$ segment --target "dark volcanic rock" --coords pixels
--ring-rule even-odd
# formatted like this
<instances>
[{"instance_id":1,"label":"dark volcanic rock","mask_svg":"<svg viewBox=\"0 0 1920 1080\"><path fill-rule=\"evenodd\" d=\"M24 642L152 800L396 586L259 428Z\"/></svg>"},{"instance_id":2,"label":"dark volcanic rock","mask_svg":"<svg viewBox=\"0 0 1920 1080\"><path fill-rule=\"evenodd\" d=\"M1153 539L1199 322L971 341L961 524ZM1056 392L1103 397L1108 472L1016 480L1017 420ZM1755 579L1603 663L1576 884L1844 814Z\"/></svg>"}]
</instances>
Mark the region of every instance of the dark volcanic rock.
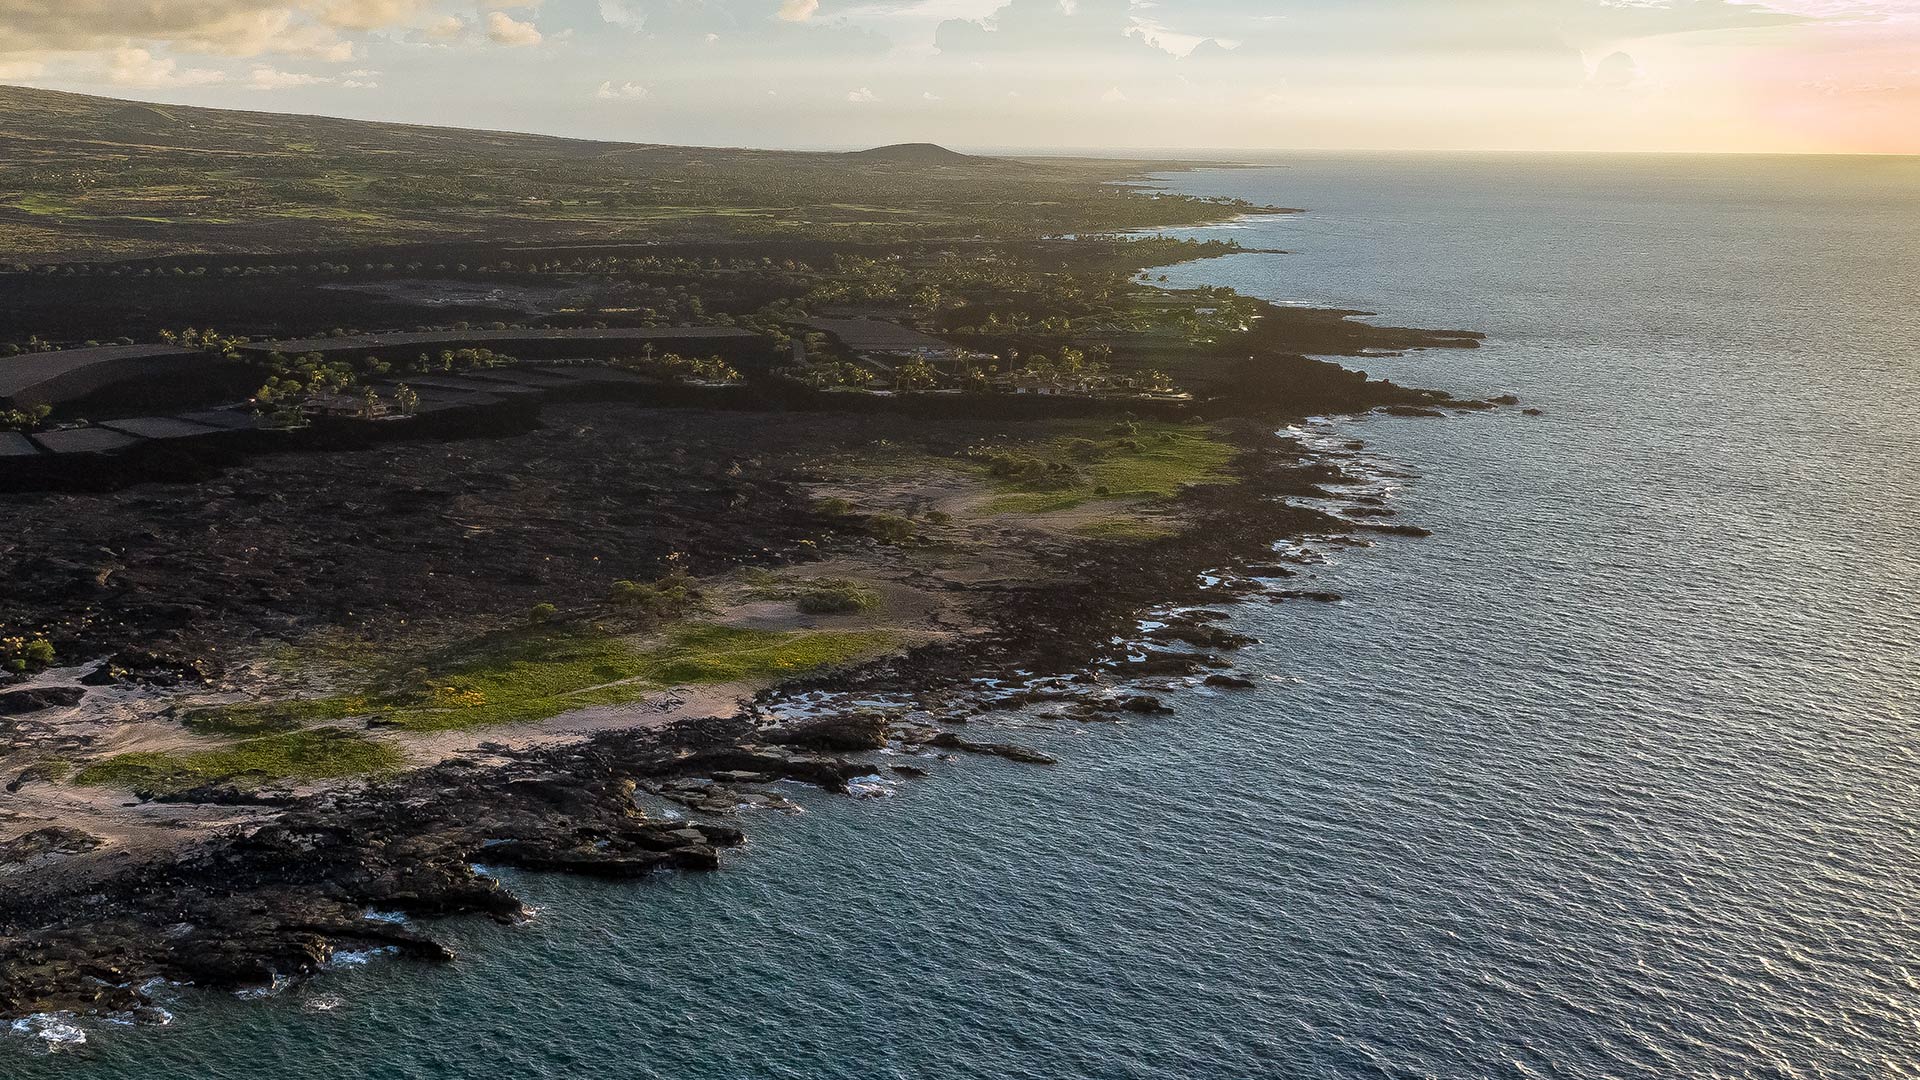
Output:
<instances>
[{"instance_id":1,"label":"dark volcanic rock","mask_svg":"<svg viewBox=\"0 0 1920 1080\"><path fill-rule=\"evenodd\" d=\"M1151 650L1145 650L1141 659L1128 658L1117 665L1120 671L1128 677L1137 678L1172 675L1179 676L1195 674L1207 670L1231 666L1228 662L1218 657L1206 654Z\"/></svg>"},{"instance_id":2,"label":"dark volcanic rock","mask_svg":"<svg viewBox=\"0 0 1920 1080\"><path fill-rule=\"evenodd\" d=\"M253 805L262 806L290 806L297 803L297 798L288 791L244 788L231 783L214 783L183 789L159 792L136 790L136 797L154 802L233 806Z\"/></svg>"},{"instance_id":3,"label":"dark volcanic rock","mask_svg":"<svg viewBox=\"0 0 1920 1080\"><path fill-rule=\"evenodd\" d=\"M771 730L763 736L770 742L832 753L857 752L884 748L888 742L890 719L884 715L876 713L856 713L817 718Z\"/></svg>"},{"instance_id":4,"label":"dark volcanic rock","mask_svg":"<svg viewBox=\"0 0 1920 1080\"><path fill-rule=\"evenodd\" d=\"M533 434L460 443L439 454L408 448L261 458L210 485L0 504L22 527L0 541L0 623L51 626L64 656L116 655L117 678L169 677L169 666L133 654L172 659L171 678L202 679L215 669L191 663L237 636L287 637L313 626L374 627L394 618L522 616L532 602L597 603L610 577L644 578L673 552L697 552L695 574L773 557L823 533L794 474L756 465L729 476L715 444L818 449L824 436L857 448L889 433L916 437L930 425L773 414L649 413L644 424L613 408L549 409L547 427ZM115 861L80 853L63 875L16 874L0 892L0 1017L56 1010L131 1011L143 1005L139 987L154 976L230 990L320 971L335 949L387 944L421 960L445 961L452 953L415 929L368 917L369 910L422 918L473 913L507 921L525 913L520 901L479 867L518 866L623 878L667 868L712 868L739 831L647 816L633 798L637 787L703 776L731 782L797 780L834 790L886 766L760 743L767 735L745 718L614 734L488 766L463 759L354 790L300 797L267 825L213 834L182 850ZM1242 451L1231 467L1246 483L1193 488L1178 499L1190 530L1166 544L1043 543L1028 553L1038 571L994 592L978 613L991 631L816 679L806 688L876 692L948 689L956 701L934 713L945 723L983 676L1078 671L1136 632L1142 611L1213 601L1198 577L1205 570L1271 558L1275 538L1350 530L1352 523L1282 499L1332 481L1332 469L1263 419L1224 425ZM116 569L101 586L72 574L42 585L26 568L37 555L110 548ZM1120 664L1111 676L1185 676L1231 666L1217 657L1151 649L1137 671ZM1044 753L927 730L916 738L1037 763ZM1099 699L1065 706L1168 712L1144 692L1116 705L1091 684L1077 691ZM178 628L140 621L181 616L139 604L205 605ZM446 500L392 499L398 489L451 492ZM955 451L979 438L972 424Z\"/></svg>"},{"instance_id":5,"label":"dark volcanic rock","mask_svg":"<svg viewBox=\"0 0 1920 1080\"><path fill-rule=\"evenodd\" d=\"M1258 639L1214 626L1186 623L1174 623L1148 630L1144 636L1154 640L1177 642L1200 648L1214 648L1235 649L1258 643Z\"/></svg>"},{"instance_id":6,"label":"dark volcanic rock","mask_svg":"<svg viewBox=\"0 0 1920 1080\"><path fill-rule=\"evenodd\" d=\"M1038 751L1012 744L975 742L966 740L951 732L942 732L930 739L927 744L936 747L983 755L997 756L1021 763L1048 765L1057 763L1056 759Z\"/></svg>"},{"instance_id":7,"label":"dark volcanic rock","mask_svg":"<svg viewBox=\"0 0 1920 1080\"><path fill-rule=\"evenodd\" d=\"M82 680L85 684L97 686L128 682L160 687L173 687L186 684L209 685L221 675L220 665L206 658L178 655L143 649L121 651L91 672ZM137 612L132 618L140 622Z\"/></svg>"},{"instance_id":8,"label":"dark volcanic rock","mask_svg":"<svg viewBox=\"0 0 1920 1080\"><path fill-rule=\"evenodd\" d=\"M55 826L39 829L0 843L0 864L19 863L48 854L78 854L98 848L104 842L98 837L77 829Z\"/></svg>"},{"instance_id":9,"label":"dark volcanic rock","mask_svg":"<svg viewBox=\"0 0 1920 1080\"><path fill-rule=\"evenodd\" d=\"M1257 684L1253 681L1241 676L1221 674L1214 674L1206 677L1202 684L1210 687L1234 689L1250 689L1255 688Z\"/></svg>"},{"instance_id":10,"label":"dark volcanic rock","mask_svg":"<svg viewBox=\"0 0 1920 1080\"><path fill-rule=\"evenodd\" d=\"M82 701L86 692L82 687L41 687L0 693L0 716L16 716L52 708L75 706Z\"/></svg>"},{"instance_id":11,"label":"dark volcanic rock","mask_svg":"<svg viewBox=\"0 0 1920 1080\"><path fill-rule=\"evenodd\" d=\"M802 781L833 791L846 792L848 780L871 773L869 766L836 758L807 754L793 754L777 750L747 746L729 746L691 755L679 760L677 772L690 775L711 775L728 771L759 773L774 777Z\"/></svg>"},{"instance_id":12,"label":"dark volcanic rock","mask_svg":"<svg viewBox=\"0 0 1920 1080\"><path fill-rule=\"evenodd\" d=\"M717 850L743 842L737 829L648 818L634 806L635 773L676 772L686 758L658 740L634 736L551 752L537 769L520 764L491 769L450 763L403 777L348 799L323 794L298 801L270 825L129 868L103 881L0 894L0 1014L14 1016L61 1009L120 1011L146 1004L138 987L152 977L189 981L210 989L240 989L315 973L342 945L391 945L418 959L449 960L451 952L411 930L366 917L370 909L427 917L471 912L505 920L522 915L522 904L475 863L626 878L661 869L709 869L718 864ZM83 839L44 832L13 840L9 849L31 853L84 844Z\"/></svg>"}]
</instances>

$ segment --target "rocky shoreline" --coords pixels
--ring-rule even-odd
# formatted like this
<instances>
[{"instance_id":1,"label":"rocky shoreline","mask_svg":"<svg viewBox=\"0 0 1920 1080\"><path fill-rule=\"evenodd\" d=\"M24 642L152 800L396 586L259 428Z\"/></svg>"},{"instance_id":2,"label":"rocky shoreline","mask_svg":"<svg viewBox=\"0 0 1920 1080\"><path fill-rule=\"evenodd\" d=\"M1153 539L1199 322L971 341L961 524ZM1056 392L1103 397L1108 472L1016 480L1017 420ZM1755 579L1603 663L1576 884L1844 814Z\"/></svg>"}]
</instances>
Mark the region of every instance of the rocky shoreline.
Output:
<instances>
[{"instance_id":1,"label":"rocky shoreline","mask_svg":"<svg viewBox=\"0 0 1920 1080\"><path fill-rule=\"evenodd\" d=\"M99 873L38 872L30 890L11 882L0 907L0 1014L99 1013L137 1019L154 1015L146 989L157 979L219 990L257 989L319 973L335 950L385 948L428 962L452 957L419 925L394 922L466 913L513 920L523 908L480 864L631 879L662 870L708 871L745 838L737 827L646 815L633 800L641 787L703 813L776 804L763 785L786 779L841 792L882 768L866 751L991 754L1041 765L1047 756L969 731L998 712L1041 704L1087 722L1173 711L1178 687L1201 681L1222 689L1246 685L1221 655L1246 642L1214 625L1221 613L1189 606L1289 596L1267 584L1292 572L1273 561L1276 542L1309 534L1353 533L1376 523L1331 515L1288 500L1322 496L1345 479L1336 467L1261 422L1231 424L1234 483L1189 489L1178 499L1181 533L1149 543L1074 542L1039 553L1047 571L1034 582L997 591L987 631L771 690L733 717L682 721L658 730L607 732L571 746L463 757L362 787L276 800L272 819L208 836L179 849ZM74 839L42 833L14 841L27 861ZM1137 632L1147 610L1187 612ZM914 778L927 768L896 756L896 774ZM849 704L877 698L897 706L878 711Z\"/></svg>"}]
</instances>

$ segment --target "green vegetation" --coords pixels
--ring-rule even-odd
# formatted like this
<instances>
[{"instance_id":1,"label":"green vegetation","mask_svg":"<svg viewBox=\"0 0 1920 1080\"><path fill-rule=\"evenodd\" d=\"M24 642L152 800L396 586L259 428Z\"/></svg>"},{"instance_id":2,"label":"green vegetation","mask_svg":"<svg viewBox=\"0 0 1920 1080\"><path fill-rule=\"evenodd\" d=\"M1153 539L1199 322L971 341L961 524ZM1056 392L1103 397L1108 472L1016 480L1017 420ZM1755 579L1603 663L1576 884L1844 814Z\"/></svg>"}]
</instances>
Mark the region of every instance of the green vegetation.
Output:
<instances>
[{"instance_id":1,"label":"green vegetation","mask_svg":"<svg viewBox=\"0 0 1920 1080\"><path fill-rule=\"evenodd\" d=\"M62 780L72 773L74 766L68 759L58 756L49 756L37 760L22 771L17 779L18 783L23 784L34 781L55 782Z\"/></svg>"},{"instance_id":2,"label":"green vegetation","mask_svg":"<svg viewBox=\"0 0 1920 1080\"><path fill-rule=\"evenodd\" d=\"M1095 539L1144 542L1169 538L1178 534L1177 530L1162 522L1123 517L1110 517L1082 524L1072 530L1075 534Z\"/></svg>"},{"instance_id":3,"label":"green vegetation","mask_svg":"<svg viewBox=\"0 0 1920 1080\"><path fill-rule=\"evenodd\" d=\"M587 706L622 704L673 686L785 677L844 663L885 647L890 639L884 634L810 633L784 634L706 624L675 627L658 643L640 648L625 639L592 629L564 628L499 636L434 676L424 690L405 696L383 715L383 723L414 730L433 730L529 722Z\"/></svg>"},{"instance_id":4,"label":"green vegetation","mask_svg":"<svg viewBox=\"0 0 1920 1080\"><path fill-rule=\"evenodd\" d=\"M874 590L852 582L821 582L810 583L810 587L799 595L794 603L801 612L814 615L854 614L871 610L879 606L882 597Z\"/></svg>"},{"instance_id":5,"label":"green vegetation","mask_svg":"<svg viewBox=\"0 0 1920 1080\"><path fill-rule=\"evenodd\" d=\"M615 366L670 382L688 382L712 384L736 384L742 381L741 373L719 356L691 358L670 352L662 355L655 355L650 344L645 354L637 357L615 359Z\"/></svg>"},{"instance_id":6,"label":"green vegetation","mask_svg":"<svg viewBox=\"0 0 1920 1080\"><path fill-rule=\"evenodd\" d=\"M18 673L42 670L53 665L57 659L55 647L44 634L0 636L0 667Z\"/></svg>"},{"instance_id":7,"label":"green vegetation","mask_svg":"<svg viewBox=\"0 0 1920 1080\"><path fill-rule=\"evenodd\" d=\"M845 663L884 649L892 639L885 633L778 633L707 624L678 625L657 641L642 645L601 628L544 623L443 649L423 666L384 680L386 686L360 694L310 700L221 707L192 714L189 727L207 733L243 733L277 730L314 721L370 715L381 726L417 731L446 730L536 721L588 706L624 704L674 686L787 677Z\"/></svg>"},{"instance_id":8,"label":"green vegetation","mask_svg":"<svg viewBox=\"0 0 1920 1080\"><path fill-rule=\"evenodd\" d=\"M387 406L373 389L362 384L364 379L388 375L396 369L394 364L372 357L329 359L318 352L292 357L272 352L264 360L255 362L267 378L254 395L255 404L276 414L288 427L299 422L301 410L318 407L335 412L350 412L371 419L384 414ZM457 373L508 366L517 362L515 358L483 348L443 349L437 356L424 353L400 366L401 371L414 374ZM403 384L394 391L394 408L406 416L418 411L419 394ZM197 332L189 330L179 337L183 339Z\"/></svg>"},{"instance_id":9,"label":"green vegetation","mask_svg":"<svg viewBox=\"0 0 1920 1080\"><path fill-rule=\"evenodd\" d=\"M351 696L317 699L297 699L261 704L224 705L190 710L180 717L182 726L193 733L206 736L251 737L296 731L318 722L342 720L367 713L367 702L364 697Z\"/></svg>"},{"instance_id":10,"label":"green vegetation","mask_svg":"<svg viewBox=\"0 0 1920 1080\"><path fill-rule=\"evenodd\" d=\"M44 404L27 409L11 409L0 411L0 431L8 431L31 432L39 429L51 415L52 409Z\"/></svg>"},{"instance_id":11,"label":"green vegetation","mask_svg":"<svg viewBox=\"0 0 1920 1080\"><path fill-rule=\"evenodd\" d=\"M860 155L632 145L143 104L15 87L0 87L0 139L33 149L0 162L0 205L21 221L0 227L0 247L16 253L140 256L219 250L234 244L303 251L464 240L592 242L770 238L881 242L940 236L1084 234L1198 224L1254 208L1242 203L1148 192L1109 183L1165 164L1055 160L1028 162L961 156L919 162Z\"/></svg>"},{"instance_id":12,"label":"green vegetation","mask_svg":"<svg viewBox=\"0 0 1920 1080\"><path fill-rule=\"evenodd\" d=\"M911 519L895 514L881 513L866 516L862 523L863 529L881 543L889 545L904 545L912 542L918 537L918 528Z\"/></svg>"},{"instance_id":13,"label":"green vegetation","mask_svg":"<svg viewBox=\"0 0 1920 1080\"><path fill-rule=\"evenodd\" d=\"M624 613L652 620L664 620L684 618L706 609L706 604L695 579L677 564L669 573L652 582L645 583L623 580L613 582L609 601Z\"/></svg>"},{"instance_id":14,"label":"green vegetation","mask_svg":"<svg viewBox=\"0 0 1920 1080\"><path fill-rule=\"evenodd\" d=\"M186 753L136 752L114 756L88 766L75 775L74 782L84 785L120 787L162 793L213 783L256 783L274 780L314 781L397 771L405 761L396 748L360 734L333 728L321 728L246 740L218 749Z\"/></svg>"},{"instance_id":15,"label":"green vegetation","mask_svg":"<svg viewBox=\"0 0 1920 1080\"><path fill-rule=\"evenodd\" d=\"M1069 509L1099 500L1141 501L1171 498L1188 485L1230 482L1226 469L1236 452L1206 427L1158 422L1126 422L1106 431L1101 439L1073 434L1034 444L976 447L968 456L1002 493L987 505L991 513L1045 513Z\"/></svg>"},{"instance_id":16,"label":"green vegetation","mask_svg":"<svg viewBox=\"0 0 1920 1080\"><path fill-rule=\"evenodd\" d=\"M784 581L766 573L752 588L750 594L756 599L792 602L802 613L814 615L854 614L873 610L882 604L881 594L870 586L851 579L825 578Z\"/></svg>"},{"instance_id":17,"label":"green vegetation","mask_svg":"<svg viewBox=\"0 0 1920 1080\"><path fill-rule=\"evenodd\" d=\"M912 519L891 513L861 514L851 502L836 496L815 501L814 510L825 516L838 519L845 525L863 532L884 544L897 546L912 543L918 538L919 528Z\"/></svg>"}]
</instances>

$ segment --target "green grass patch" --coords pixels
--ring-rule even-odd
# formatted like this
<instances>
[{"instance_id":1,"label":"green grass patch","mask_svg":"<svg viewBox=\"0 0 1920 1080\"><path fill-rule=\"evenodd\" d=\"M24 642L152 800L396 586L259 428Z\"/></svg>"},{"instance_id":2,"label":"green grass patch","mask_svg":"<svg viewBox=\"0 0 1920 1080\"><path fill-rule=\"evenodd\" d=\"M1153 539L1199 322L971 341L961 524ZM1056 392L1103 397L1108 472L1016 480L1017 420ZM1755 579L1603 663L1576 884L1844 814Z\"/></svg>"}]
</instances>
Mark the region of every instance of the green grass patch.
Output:
<instances>
[{"instance_id":1,"label":"green grass patch","mask_svg":"<svg viewBox=\"0 0 1920 1080\"><path fill-rule=\"evenodd\" d=\"M81 785L122 787L164 793L216 782L256 783L274 780L324 780L396 771L405 763L398 749L359 734L330 727L245 740L223 748L189 753L137 752L119 755L85 767L73 779Z\"/></svg>"},{"instance_id":2,"label":"green grass patch","mask_svg":"<svg viewBox=\"0 0 1920 1080\"><path fill-rule=\"evenodd\" d=\"M243 733L276 730L271 726L359 716L375 717L384 726L413 731L435 731L532 722L589 706L625 704L674 686L788 677L848 662L885 649L892 640L886 633L780 633L700 623L677 626L648 646L597 629L573 626L530 626L443 649L407 675L390 677L388 687L363 694L203 710L201 723L208 733Z\"/></svg>"},{"instance_id":3,"label":"green grass patch","mask_svg":"<svg viewBox=\"0 0 1920 1080\"><path fill-rule=\"evenodd\" d=\"M319 722L340 720L367 713L367 700L360 696L343 696L320 699L299 699L261 704L222 705L193 710L182 715L181 724L195 734L210 736L258 736L296 731Z\"/></svg>"},{"instance_id":4,"label":"green grass patch","mask_svg":"<svg viewBox=\"0 0 1920 1080\"><path fill-rule=\"evenodd\" d=\"M1147 541L1164 539L1177 535L1177 530L1161 522L1121 517L1112 517L1085 523L1071 530L1077 535L1098 539L1129 541Z\"/></svg>"},{"instance_id":5,"label":"green grass patch","mask_svg":"<svg viewBox=\"0 0 1920 1080\"><path fill-rule=\"evenodd\" d=\"M974 456L1002 494L987 503L989 512L1041 514L1064 510L1101 500L1149 501L1170 498L1188 485L1231 482L1226 469L1237 452L1204 426L1143 422L1104 431L1097 439L1078 434L1018 447L992 449Z\"/></svg>"},{"instance_id":6,"label":"green grass patch","mask_svg":"<svg viewBox=\"0 0 1920 1080\"><path fill-rule=\"evenodd\" d=\"M659 642L646 648L596 631L573 628L502 636L446 670L423 696L384 713L386 723L411 730L437 730L529 722L587 706L624 704L669 687L788 677L845 663L885 648L892 639L885 633L779 633L706 624L676 626Z\"/></svg>"},{"instance_id":7,"label":"green grass patch","mask_svg":"<svg viewBox=\"0 0 1920 1080\"><path fill-rule=\"evenodd\" d=\"M839 578L826 578L783 581L769 574L751 587L749 594L753 599L792 602L803 613L816 615L853 614L874 610L882 604L882 596L878 591L856 580Z\"/></svg>"}]
</instances>

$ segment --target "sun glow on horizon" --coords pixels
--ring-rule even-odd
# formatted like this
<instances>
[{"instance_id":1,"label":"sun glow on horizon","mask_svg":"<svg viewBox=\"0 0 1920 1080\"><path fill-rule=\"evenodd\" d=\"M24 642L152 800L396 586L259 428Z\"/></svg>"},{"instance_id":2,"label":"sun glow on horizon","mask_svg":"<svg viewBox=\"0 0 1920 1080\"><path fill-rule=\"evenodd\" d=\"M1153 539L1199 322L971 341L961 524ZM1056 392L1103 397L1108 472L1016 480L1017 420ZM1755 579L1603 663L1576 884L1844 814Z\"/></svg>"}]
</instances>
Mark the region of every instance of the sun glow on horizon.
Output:
<instances>
[{"instance_id":1,"label":"sun glow on horizon","mask_svg":"<svg viewBox=\"0 0 1920 1080\"><path fill-rule=\"evenodd\" d=\"M849 146L920 140L976 146L1274 149L1297 148L1851 153L1920 154L1920 0L1056 0L454 0L153 0L132 9L121 0L0 0L0 80L114 96L641 141L780 146Z\"/></svg>"}]
</instances>

